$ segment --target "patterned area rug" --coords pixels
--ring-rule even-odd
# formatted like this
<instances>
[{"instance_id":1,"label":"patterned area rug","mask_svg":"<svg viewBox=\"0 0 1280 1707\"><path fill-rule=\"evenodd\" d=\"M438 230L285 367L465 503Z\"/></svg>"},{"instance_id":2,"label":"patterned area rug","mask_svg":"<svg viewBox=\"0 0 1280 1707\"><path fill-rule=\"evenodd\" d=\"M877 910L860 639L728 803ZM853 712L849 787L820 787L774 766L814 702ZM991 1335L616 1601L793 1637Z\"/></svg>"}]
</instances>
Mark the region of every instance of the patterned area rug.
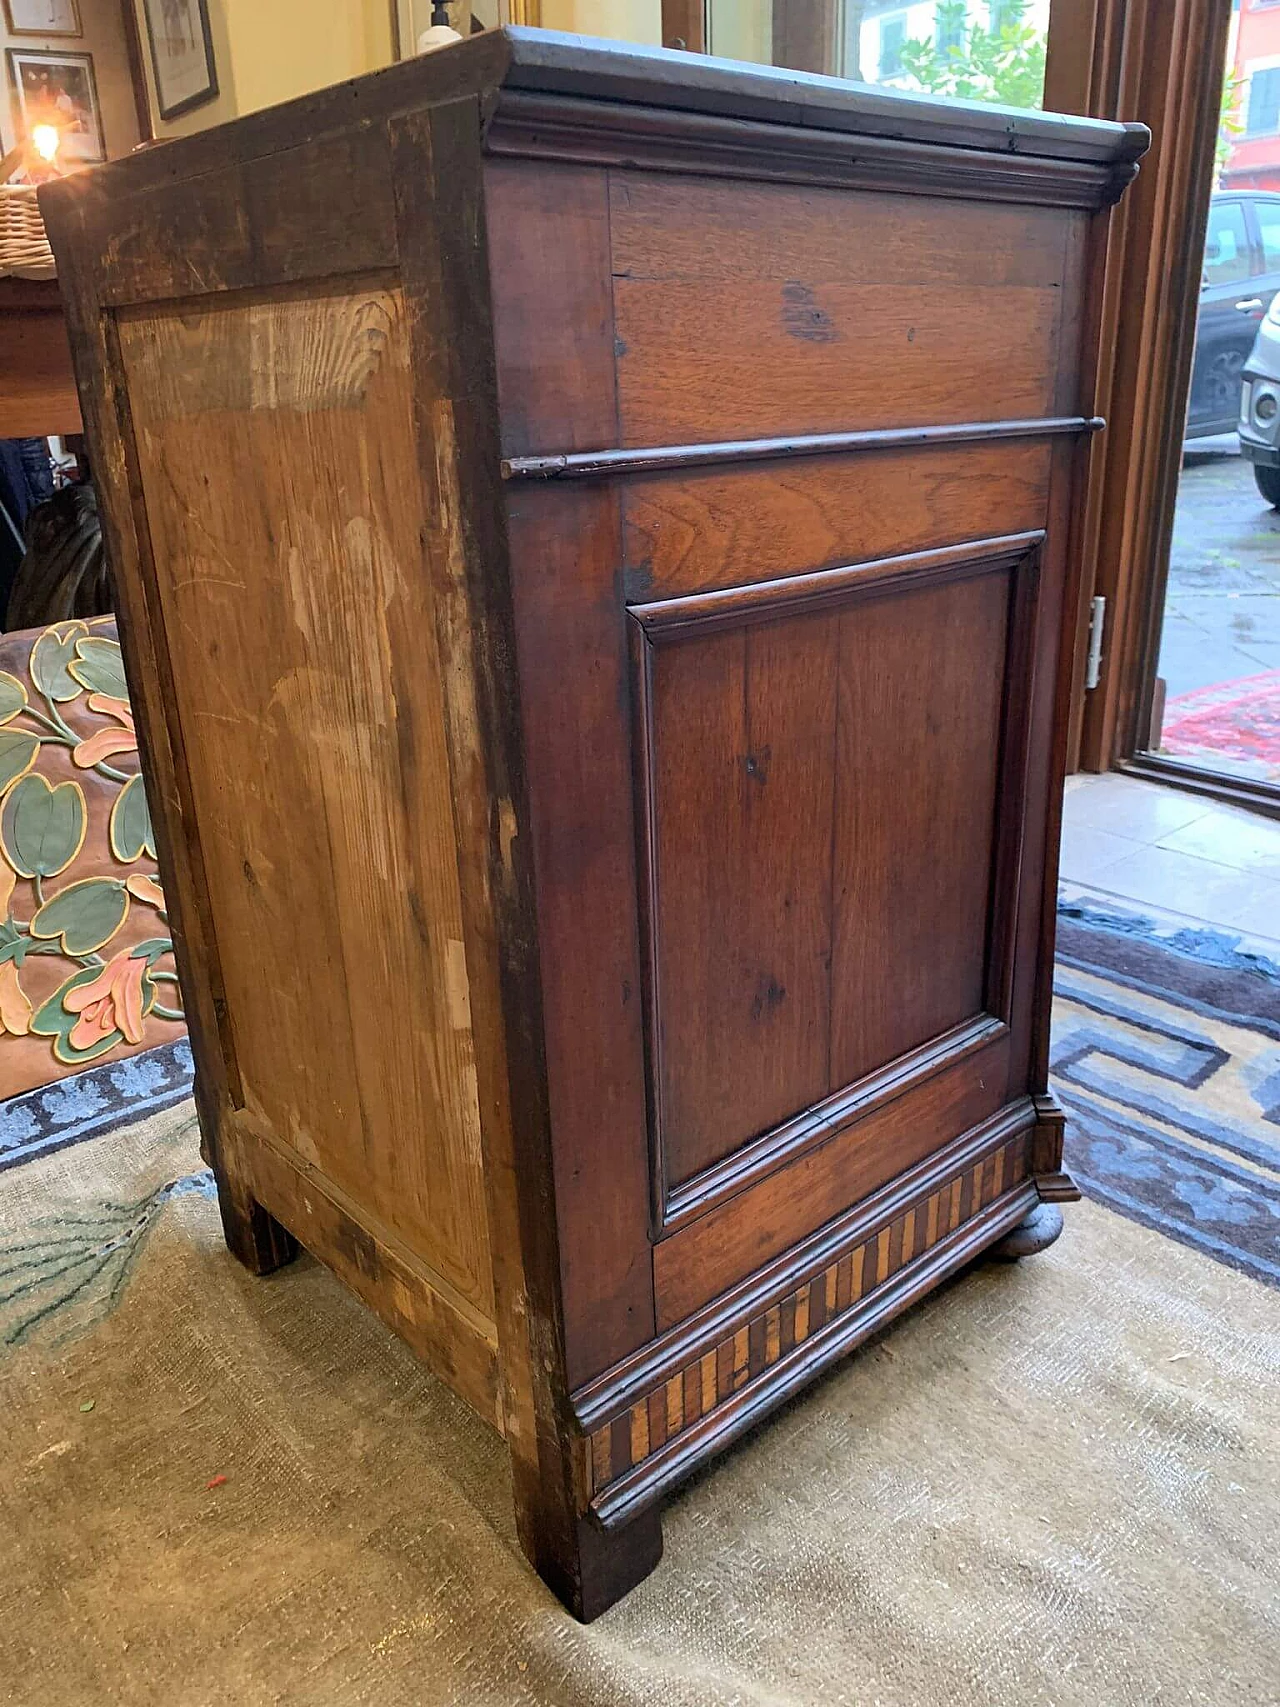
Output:
<instances>
[{"instance_id":1,"label":"patterned area rug","mask_svg":"<svg viewBox=\"0 0 1280 1707\"><path fill-rule=\"evenodd\" d=\"M0 1172L74 1144L102 1136L121 1124L137 1122L192 1095L193 1061L186 1037L126 1059L91 1069L0 1102Z\"/></svg>"},{"instance_id":2,"label":"patterned area rug","mask_svg":"<svg viewBox=\"0 0 1280 1707\"><path fill-rule=\"evenodd\" d=\"M1060 907L1052 1059L1055 1089L1068 1116L1066 1165L1088 1196L1272 1285L1280 1285L1280 969L1258 956L1241 954L1230 939L1209 931L1165 931L1143 920L1073 902Z\"/></svg>"},{"instance_id":3,"label":"patterned area rug","mask_svg":"<svg viewBox=\"0 0 1280 1707\"><path fill-rule=\"evenodd\" d=\"M1172 755L1212 763L1214 759L1229 759L1244 767L1249 775L1272 780L1280 779L1280 671L1270 671L1178 695L1167 702L1161 733L1160 749Z\"/></svg>"},{"instance_id":4,"label":"patterned area rug","mask_svg":"<svg viewBox=\"0 0 1280 1707\"><path fill-rule=\"evenodd\" d=\"M839 1367L677 1496L664 1517L666 1556L653 1576L590 1628L575 1626L522 1561L513 1531L509 1475L503 1446L325 1271L307 1259L256 1282L227 1255L198 1153L190 1103L27 1161L0 1174L0 1697L29 1707L693 1707L1262 1707L1280 1675L1280 1514L1273 1495L1280 1440L1280 1310L1274 1291L1093 1203L1070 1205L1064 1238L1028 1263L974 1268Z\"/></svg>"}]
</instances>

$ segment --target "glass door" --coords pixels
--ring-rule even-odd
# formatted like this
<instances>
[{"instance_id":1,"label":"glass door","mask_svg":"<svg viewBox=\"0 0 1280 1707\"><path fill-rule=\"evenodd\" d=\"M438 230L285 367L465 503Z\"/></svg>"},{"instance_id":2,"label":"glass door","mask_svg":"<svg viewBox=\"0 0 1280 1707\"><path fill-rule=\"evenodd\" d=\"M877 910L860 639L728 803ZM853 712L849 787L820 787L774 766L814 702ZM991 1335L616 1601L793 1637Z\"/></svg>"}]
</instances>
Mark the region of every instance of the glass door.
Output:
<instances>
[{"instance_id":1,"label":"glass door","mask_svg":"<svg viewBox=\"0 0 1280 1707\"><path fill-rule=\"evenodd\" d=\"M1213 193L1206 226L1192 373L1167 575L1156 596L1163 599L1158 646L1143 698L1150 715L1138 732L1137 759L1173 781L1221 787L1270 809L1280 808L1280 7L1249 5L1233 16Z\"/></svg>"}]
</instances>

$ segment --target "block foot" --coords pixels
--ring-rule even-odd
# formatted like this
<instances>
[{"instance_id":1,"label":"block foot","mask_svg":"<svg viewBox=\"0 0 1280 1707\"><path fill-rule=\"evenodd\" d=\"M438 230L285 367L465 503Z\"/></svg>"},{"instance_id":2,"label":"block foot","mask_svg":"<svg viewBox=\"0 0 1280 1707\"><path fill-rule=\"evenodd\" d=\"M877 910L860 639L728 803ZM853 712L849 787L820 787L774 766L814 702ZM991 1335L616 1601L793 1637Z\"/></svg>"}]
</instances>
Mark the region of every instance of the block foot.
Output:
<instances>
[{"instance_id":1,"label":"block foot","mask_svg":"<svg viewBox=\"0 0 1280 1707\"><path fill-rule=\"evenodd\" d=\"M662 1531L659 1511L653 1509L638 1516L621 1529L606 1531L589 1514L576 1519L567 1553L562 1545L527 1534L522 1525L522 1544L531 1563L554 1594L580 1622L589 1623L609 1609L655 1569L662 1556Z\"/></svg>"},{"instance_id":2,"label":"block foot","mask_svg":"<svg viewBox=\"0 0 1280 1707\"><path fill-rule=\"evenodd\" d=\"M292 1235L254 1199L237 1188L215 1167L219 1206L225 1241L231 1254L256 1276L265 1276L287 1264L297 1255L298 1246Z\"/></svg>"}]
</instances>

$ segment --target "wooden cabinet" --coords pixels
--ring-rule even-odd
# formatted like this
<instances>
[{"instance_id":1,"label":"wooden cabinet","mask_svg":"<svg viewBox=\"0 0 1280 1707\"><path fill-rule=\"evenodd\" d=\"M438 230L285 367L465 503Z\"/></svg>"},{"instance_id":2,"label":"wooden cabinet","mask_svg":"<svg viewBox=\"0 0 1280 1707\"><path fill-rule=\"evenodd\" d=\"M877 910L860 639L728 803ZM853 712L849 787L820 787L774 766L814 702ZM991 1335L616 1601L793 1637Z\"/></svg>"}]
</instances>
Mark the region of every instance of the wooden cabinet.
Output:
<instances>
[{"instance_id":1,"label":"wooden cabinet","mask_svg":"<svg viewBox=\"0 0 1280 1707\"><path fill-rule=\"evenodd\" d=\"M1045 1075L1056 845L1069 665L1059 639L1079 594L1072 529L1090 437L1091 289L1107 215L1146 140L1141 128L945 105L786 74L513 30L469 43L50 187L42 198L69 307L196 1049L201 1122L232 1250L263 1272L306 1244L508 1438L523 1545L548 1582L581 1617L598 1613L657 1561L660 1496L685 1473L985 1246L1049 1237L1052 1200L1071 1195Z\"/></svg>"}]
</instances>

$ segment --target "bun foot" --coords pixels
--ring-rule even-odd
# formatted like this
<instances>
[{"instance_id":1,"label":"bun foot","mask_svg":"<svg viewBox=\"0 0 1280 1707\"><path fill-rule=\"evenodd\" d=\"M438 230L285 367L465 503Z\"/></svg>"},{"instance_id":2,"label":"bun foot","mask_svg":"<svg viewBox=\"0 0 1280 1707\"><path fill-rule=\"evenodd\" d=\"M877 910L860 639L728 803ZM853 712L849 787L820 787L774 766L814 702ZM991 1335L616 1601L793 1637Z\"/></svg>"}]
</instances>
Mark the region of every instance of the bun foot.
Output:
<instances>
[{"instance_id":1,"label":"bun foot","mask_svg":"<svg viewBox=\"0 0 1280 1707\"><path fill-rule=\"evenodd\" d=\"M1001 1240L990 1248L989 1255L997 1260L1012 1261L1043 1251L1058 1238L1063 1228L1063 1214L1056 1203L1040 1202Z\"/></svg>"}]
</instances>

